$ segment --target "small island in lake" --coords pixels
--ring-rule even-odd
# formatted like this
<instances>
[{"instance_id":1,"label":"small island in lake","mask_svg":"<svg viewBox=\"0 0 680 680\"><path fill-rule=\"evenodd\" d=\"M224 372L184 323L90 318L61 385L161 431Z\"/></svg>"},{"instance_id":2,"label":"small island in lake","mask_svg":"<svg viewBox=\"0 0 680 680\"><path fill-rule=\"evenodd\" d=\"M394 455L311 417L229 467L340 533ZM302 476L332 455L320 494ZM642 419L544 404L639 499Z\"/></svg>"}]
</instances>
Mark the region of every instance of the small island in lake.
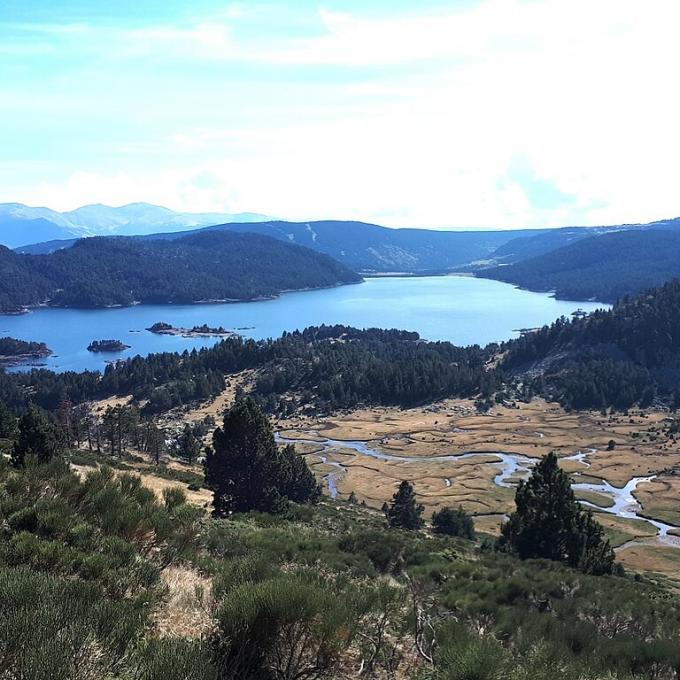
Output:
<instances>
[{"instance_id":1,"label":"small island in lake","mask_svg":"<svg viewBox=\"0 0 680 680\"><path fill-rule=\"evenodd\" d=\"M26 341L8 337L0 338L0 366L5 366L18 364L33 360L46 358L52 354L52 350L49 349L46 344L42 342Z\"/></svg>"},{"instance_id":2,"label":"small island in lake","mask_svg":"<svg viewBox=\"0 0 680 680\"><path fill-rule=\"evenodd\" d=\"M123 343L119 340L93 340L87 348L91 352L119 352L130 348L130 346Z\"/></svg>"},{"instance_id":3,"label":"small island in lake","mask_svg":"<svg viewBox=\"0 0 680 680\"><path fill-rule=\"evenodd\" d=\"M157 334L174 335L185 337L205 337L209 336L222 337L237 337L238 334L221 326L217 327L211 327L205 324L188 328L175 327L165 322L156 322L146 330Z\"/></svg>"}]
</instances>

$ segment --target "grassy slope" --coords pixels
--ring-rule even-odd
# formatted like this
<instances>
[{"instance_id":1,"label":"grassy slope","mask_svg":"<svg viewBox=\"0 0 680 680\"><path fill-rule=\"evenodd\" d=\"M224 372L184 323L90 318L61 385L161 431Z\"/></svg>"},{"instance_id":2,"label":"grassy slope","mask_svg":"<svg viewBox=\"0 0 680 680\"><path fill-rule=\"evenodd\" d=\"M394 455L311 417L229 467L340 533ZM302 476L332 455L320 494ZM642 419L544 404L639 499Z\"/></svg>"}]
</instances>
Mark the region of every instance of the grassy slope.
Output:
<instances>
[{"instance_id":1,"label":"grassy slope","mask_svg":"<svg viewBox=\"0 0 680 680\"><path fill-rule=\"evenodd\" d=\"M266 635L288 645L288 633L304 636L306 650L317 650L321 636L331 651L329 677L355 677L362 660L374 666L372 677L409 677L426 666L414 646L412 603L433 624L439 644L433 677L492 677L479 674L485 667L509 679L550 678L597 678L608 667L615 677L626 678L634 656L641 678L668 667L667 639L680 633L679 602L658 586L625 578L591 578L545 562L520 562L464 541L384 529L381 515L353 505L325 502L315 508L295 508L286 518L247 514L226 522L207 519L203 510L183 504L181 495L167 495L163 504L131 477L95 470L82 481L62 463L20 472L0 467L0 514L3 536L0 552L0 668L34 678L125 678L204 679L215 677L213 642L239 618L249 617L265 596L273 609L247 634L256 638L273 619L280 623ZM648 656L666 659L659 667L636 657L643 637L658 641L647 647ZM469 675L451 675L461 664L464 657ZM620 625L634 612L635 626ZM376 655L374 640L383 640Z\"/></svg>"}]
</instances>

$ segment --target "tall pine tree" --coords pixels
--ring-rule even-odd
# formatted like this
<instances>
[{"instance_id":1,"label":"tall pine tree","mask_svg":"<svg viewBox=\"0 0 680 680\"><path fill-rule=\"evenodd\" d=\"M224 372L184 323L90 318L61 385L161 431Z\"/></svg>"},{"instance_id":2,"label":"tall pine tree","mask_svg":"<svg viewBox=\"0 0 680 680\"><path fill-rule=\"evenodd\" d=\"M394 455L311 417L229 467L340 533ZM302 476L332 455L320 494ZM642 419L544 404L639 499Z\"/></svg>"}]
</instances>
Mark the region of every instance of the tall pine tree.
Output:
<instances>
[{"instance_id":1,"label":"tall pine tree","mask_svg":"<svg viewBox=\"0 0 680 680\"><path fill-rule=\"evenodd\" d=\"M516 509L502 528L500 546L513 551L521 558L543 558L562 562L585 572L597 574L612 573L614 566L614 553L608 541L604 539L602 529L593 518L590 511L583 509L576 499L572 490L569 476L559 468L557 456L551 452L537 464L529 479L519 483L516 493Z\"/></svg>"},{"instance_id":2,"label":"tall pine tree","mask_svg":"<svg viewBox=\"0 0 680 680\"><path fill-rule=\"evenodd\" d=\"M207 450L205 465L206 484L213 490L213 509L215 516L227 516L234 512L247 512L253 510L273 513L282 511L290 500L301 503L315 502L320 497L320 489L304 459L295 453L294 447L286 447L283 452L279 451L268 419L253 399L248 397L237 402L226 414L222 427L217 429L213 436L213 447Z\"/></svg>"},{"instance_id":3,"label":"tall pine tree","mask_svg":"<svg viewBox=\"0 0 680 680\"><path fill-rule=\"evenodd\" d=\"M40 463L45 463L64 453L64 438L61 430L44 411L33 406L19 419L18 430L18 437L12 452L11 461L14 467L23 467L27 456L32 456Z\"/></svg>"},{"instance_id":4,"label":"tall pine tree","mask_svg":"<svg viewBox=\"0 0 680 680\"><path fill-rule=\"evenodd\" d=\"M387 510L387 517L389 526L412 530L421 528L424 523L422 516L423 510L423 506L417 503L415 492L413 487L410 482L403 480L393 497L392 503Z\"/></svg>"}]
</instances>

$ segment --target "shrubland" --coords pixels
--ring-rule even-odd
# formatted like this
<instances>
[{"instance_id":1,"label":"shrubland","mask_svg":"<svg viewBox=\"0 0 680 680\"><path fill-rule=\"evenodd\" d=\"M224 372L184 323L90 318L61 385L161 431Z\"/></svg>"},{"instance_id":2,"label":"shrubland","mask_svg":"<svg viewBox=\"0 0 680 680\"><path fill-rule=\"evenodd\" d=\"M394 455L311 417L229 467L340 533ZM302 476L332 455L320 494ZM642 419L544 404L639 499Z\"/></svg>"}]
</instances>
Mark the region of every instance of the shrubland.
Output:
<instances>
[{"instance_id":1,"label":"shrubland","mask_svg":"<svg viewBox=\"0 0 680 680\"><path fill-rule=\"evenodd\" d=\"M11 463L3 456L0 466L0 678L226 679L406 678L531 680L538 678L673 680L680 670L680 599L670 586L635 575L592 570L557 553L537 557L521 549L528 534L546 528L521 492L512 531L523 539L498 547L488 535L472 540L448 534L458 532L470 536L464 514L445 512L435 532L424 526L410 488L397 493L386 517L358 504L321 499L312 493L300 503L289 501L254 510L219 502L210 510L189 504L180 484L158 496L129 471L100 465L76 474L67 461L70 454L56 451L38 458L33 452ZM271 449L268 428L251 401L234 408L216 435L215 455L226 461L229 454L218 440L246 428L253 434L239 445L245 456L256 455L271 476L252 493L269 493L272 483L282 495L291 478L283 451ZM550 463L526 488L539 498L555 483ZM217 467L208 483L221 494L214 475L230 478L230 467ZM34 419L27 427L50 429L43 421ZM240 490L227 485L229 499ZM565 530L581 526L576 518Z\"/></svg>"}]
</instances>

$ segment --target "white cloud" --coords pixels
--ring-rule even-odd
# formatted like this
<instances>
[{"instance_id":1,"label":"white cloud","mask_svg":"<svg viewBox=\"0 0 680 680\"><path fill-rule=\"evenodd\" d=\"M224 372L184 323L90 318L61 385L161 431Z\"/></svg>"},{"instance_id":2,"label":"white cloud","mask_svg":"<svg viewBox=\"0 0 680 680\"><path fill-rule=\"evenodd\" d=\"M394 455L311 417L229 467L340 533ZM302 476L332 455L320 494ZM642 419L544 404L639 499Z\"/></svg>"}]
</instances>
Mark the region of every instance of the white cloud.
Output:
<instances>
[{"instance_id":1,"label":"white cloud","mask_svg":"<svg viewBox=\"0 0 680 680\"><path fill-rule=\"evenodd\" d=\"M162 157L132 138L127 149L142 149L132 171L120 160L115 170L70 171L67 179L32 185L4 184L14 199L66 208L95 200L114 204L144 199L184 210L252 210L294 219L334 217L365 219L400 226L508 227L649 220L679 214L676 161L680 154L680 94L675 86L680 53L675 33L680 21L678 0L651 0L642 7L638 0L483 0L464 9L375 18L323 9L319 14L322 33L313 38L272 37L269 45L239 36L238 21L250 8L233 6L224 15L188 26L159 26L123 31L116 36L112 58L146 54L162 59L211 60L228 68L243 62L274 65L283 83L291 73L296 94L274 98L256 111L241 90L227 92L216 75L214 99L200 102L188 81L185 90L163 92L158 102L146 102L148 110L178 109L181 124L167 137ZM566 199L547 207L532 199L532 187L512 175L513 162L521 156L535 179ZM242 110L241 121L202 120L202 108ZM327 69L327 82L304 81L307 65ZM265 101L269 84L249 84ZM339 81L334 65L347 67ZM109 51L112 43L104 41L98 49Z\"/></svg>"}]
</instances>

